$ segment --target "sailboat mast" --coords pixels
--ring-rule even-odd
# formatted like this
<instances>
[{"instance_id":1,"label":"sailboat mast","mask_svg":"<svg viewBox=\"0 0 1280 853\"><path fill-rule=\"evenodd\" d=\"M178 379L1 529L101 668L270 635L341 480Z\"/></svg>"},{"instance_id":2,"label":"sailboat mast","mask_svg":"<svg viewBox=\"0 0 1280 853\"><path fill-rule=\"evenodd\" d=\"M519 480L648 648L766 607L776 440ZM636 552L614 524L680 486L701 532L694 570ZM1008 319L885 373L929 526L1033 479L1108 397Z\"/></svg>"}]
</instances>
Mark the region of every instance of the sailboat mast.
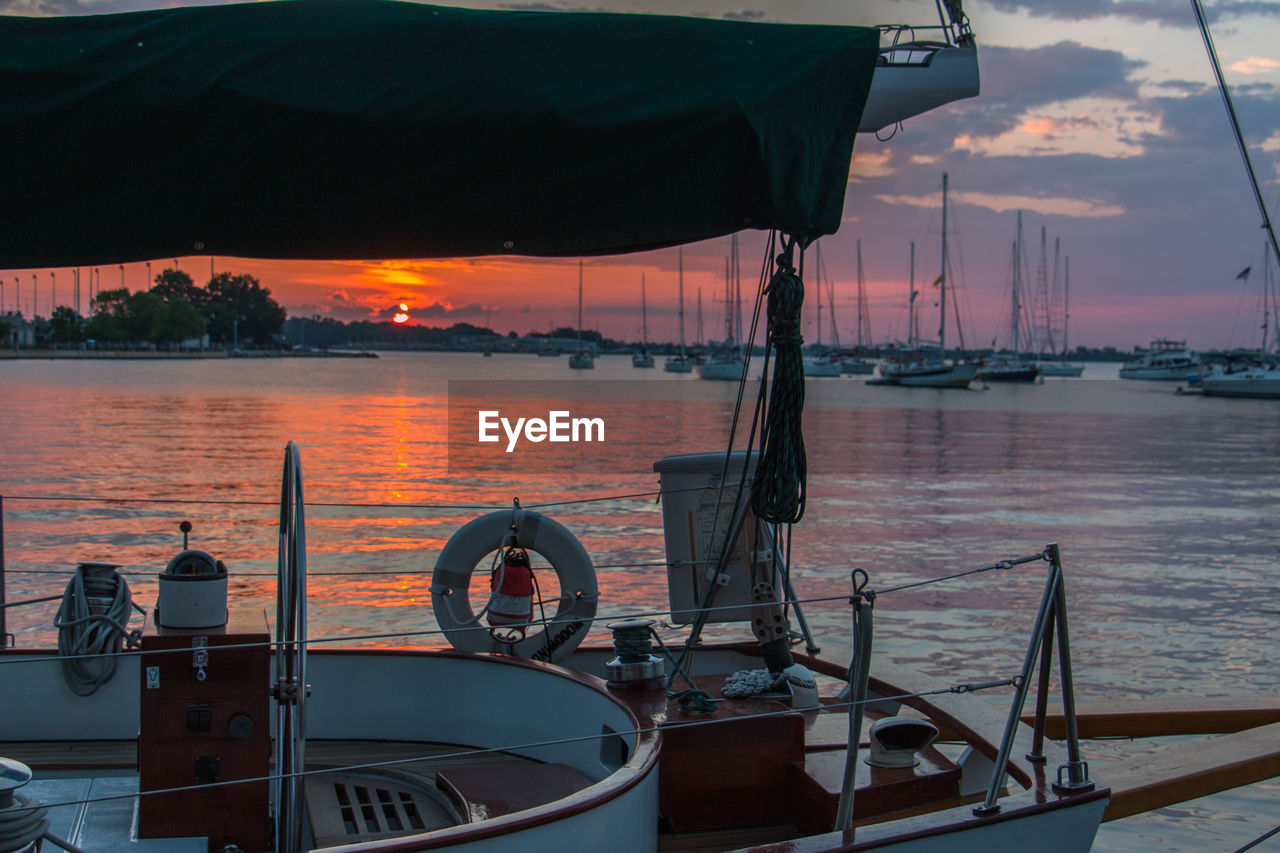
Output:
<instances>
[{"instance_id":1,"label":"sailboat mast","mask_svg":"<svg viewBox=\"0 0 1280 853\"><path fill-rule=\"evenodd\" d=\"M582 317L583 283L583 261L580 257L579 268L578 297L578 306L577 335L579 343L581 343Z\"/></svg>"},{"instance_id":2,"label":"sailboat mast","mask_svg":"<svg viewBox=\"0 0 1280 853\"><path fill-rule=\"evenodd\" d=\"M944 171L942 186L942 218L941 253L941 272L938 280L940 288L940 311L939 344L940 351L945 357L946 279L947 241L947 205L948 175Z\"/></svg>"},{"instance_id":3,"label":"sailboat mast","mask_svg":"<svg viewBox=\"0 0 1280 853\"><path fill-rule=\"evenodd\" d=\"M821 288L822 284L821 273L821 253L820 244L815 244L816 253L815 260L816 273L815 277L817 288L817 297L815 301L817 314L817 337L816 344L819 353L821 352L822 298Z\"/></svg>"},{"instance_id":4,"label":"sailboat mast","mask_svg":"<svg viewBox=\"0 0 1280 853\"><path fill-rule=\"evenodd\" d=\"M1017 229L1014 247L1014 267L1012 301L1012 311L1011 330L1015 360L1020 356L1020 341L1019 316L1021 309L1020 297L1021 283L1018 259L1021 255L1023 234L1022 229L1022 216L1020 210L1017 215Z\"/></svg>"},{"instance_id":5,"label":"sailboat mast","mask_svg":"<svg viewBox=\"0 0 1280 853\"><path fill-rule=\"evenodd\" d=\"M684 310L683 307L683 259L682 246L678 250L678 288L679 308L678 312L679 320L679 333L681 357L683 358L685 354Z\"/></svg>"},{"instance_id":6,"label":"sailboat mast","mask_svg":"<svg viewBox=\"0 0 1280 853\"><path fill-rule=\"evenodd\" d=\"M867 324L864 316L865 296L863 266L860 239L856 241L858 286L857 293L857 321L858 325L857 338L857 345L860 350L864 345L864 328Z\"/></svg>"},{"instance_id":7,"label":"sailboat mast","mask_svg":"<svg viewBox=\"0 0 1280 853\"><path fill-rule=\"evenodd\" d=\"M907 344L909 348L914 346L916 336L915 332L916 322L914 308L914 303L918 295L914 287L914 241L909 241L909 301L908 305L909 311Z\"/></svg>"},{"instance_id":8,"label":"sailboat mast","mask_svg":"<svg viewBox=\"0 0 1280 853\"><path fill-rule=\"evenodd\" d=\"M732 271L734 286L733 310L734 314L734 336L735 345L739 347L744 345L744 332L742 312L741 274L738 236L735 232L731 237Z\"/></svg>"},{"instance_id":9,"label":"sailboat mast","mask_svg":"<svg viewBox=\"0 0 1280 853\"><path fill-rule=\"evenodd\" d=\"M645 277L642 272L642 344L647 348L647 311L646 292Z\"/></svg>"},{"instance_id":10,"label":"sailboat mast","mask_svg":"<svg viewBox=\"0 0 1280 853\"><path fill-rule=\"evenodd\" d=\"M1062 354L1064 358L1068 357L1068 340L1069 320L1070 316L1069 309L1069 257L1064 258L1064 285L1063 308L1064 313L1063 320Z\"/></svg>"}]
</instances>

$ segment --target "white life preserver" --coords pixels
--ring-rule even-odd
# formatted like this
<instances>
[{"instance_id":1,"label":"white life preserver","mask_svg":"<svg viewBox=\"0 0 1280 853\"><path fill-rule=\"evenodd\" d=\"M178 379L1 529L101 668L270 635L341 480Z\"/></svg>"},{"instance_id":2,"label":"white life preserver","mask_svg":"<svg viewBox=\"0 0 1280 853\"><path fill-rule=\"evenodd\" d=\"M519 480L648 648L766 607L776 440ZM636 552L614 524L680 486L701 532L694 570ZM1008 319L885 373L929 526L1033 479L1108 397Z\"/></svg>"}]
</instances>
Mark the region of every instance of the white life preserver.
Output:
<instances>
[{"instance_id":1,"label":"white life preserver","mask_svg":"<svg viewBox=\"0 0 1280 853\"><path fill-rule=\"evenodd\" d=\"M434 615L452 646L462 651L503 653L534 660L557 663L574 650L590 629L599 597L593 564L579 541L569 530L555 520L530 510L517 509L490 513L472 520L452 535L439 556L432 575L431 588ZM472 609L468 593L473 573L483 558L506 545L514 545L540 554L555 570L561 590L555 615L549 618L545 630L534 630L540 625L536 619L525 639L509 644L495 640Z\"/></svg>"}]
</instances>

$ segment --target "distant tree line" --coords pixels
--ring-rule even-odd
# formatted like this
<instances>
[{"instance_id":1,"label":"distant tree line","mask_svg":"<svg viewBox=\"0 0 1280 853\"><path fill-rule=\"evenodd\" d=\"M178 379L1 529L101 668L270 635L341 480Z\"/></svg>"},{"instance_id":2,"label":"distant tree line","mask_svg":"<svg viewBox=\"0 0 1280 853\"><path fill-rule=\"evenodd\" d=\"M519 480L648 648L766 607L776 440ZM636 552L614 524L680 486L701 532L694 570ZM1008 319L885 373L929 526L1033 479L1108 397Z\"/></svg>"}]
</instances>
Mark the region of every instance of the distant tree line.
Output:
<instances>
[{"instance_id":1,"label":"distant tree line","mask_svg":"<svg viewBox=\"0 0 1280 853\"><path fill-rule=\"evenodd\" d=\"M164 346L202 338L207 334L211 345L265 346L272 343L283 328L286 312L255 277L246 274L218 273L203 287L196 286L190 275L179 269L166 269L156 276L152 287L145 291L130 292L125 288L99 291L92 302L92 314L87 321L69 306L55 307L49 322L51 339L57 344L71 344L91 340L104 344L147 343Z\"/></svg>"},{"instance_id":2,"label":"distant tree line","mask_svg":"<svg viewBox=\"0 0 1280 853\"><path fill-rule=\"evenodd\" d=\"M489 328L466 323L457 323L447 327L438 327L409 324L398 324L388 321L359 321L345 322L316 315L311 317L290 317L284 324L284 335L291 344L322 349L350 345L388 344L395 346L445 347L458 337L482 338L500 335ZM524 337L533 338L547 337L574 338L578 333L573 328L563 327L550 332L530 332ZM617 343L592 330L583 330L581 335L583 342L592 342L602 347L616 346ZM514 339L519 336L512 330L503 337Z\"/></svg>"}]
</instances>

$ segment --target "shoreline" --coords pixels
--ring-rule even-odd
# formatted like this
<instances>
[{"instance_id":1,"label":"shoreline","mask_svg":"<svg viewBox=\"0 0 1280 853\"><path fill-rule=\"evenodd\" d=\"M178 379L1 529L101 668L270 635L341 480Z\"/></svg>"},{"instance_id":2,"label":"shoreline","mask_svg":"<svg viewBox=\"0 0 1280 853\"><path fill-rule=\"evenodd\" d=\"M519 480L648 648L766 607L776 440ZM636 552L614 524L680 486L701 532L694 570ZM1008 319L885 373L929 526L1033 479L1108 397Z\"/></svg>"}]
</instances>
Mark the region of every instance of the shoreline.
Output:
<instances>
[{"instance_id":1,"label":"shoreline","mask_svg":"<svg viewBox=\"0 0 1280 853\"><path fill-rule=\"evenodd\" d=\"M238 351L234 353L223 350L185 351L111 350L56 350L47 349L0 349L0 360L30 360L37 359L52 360L75 359L104 360L183 360L249 358L378 358L377 352L352 350L348 351Z\"/></svg>"}]
</instances>

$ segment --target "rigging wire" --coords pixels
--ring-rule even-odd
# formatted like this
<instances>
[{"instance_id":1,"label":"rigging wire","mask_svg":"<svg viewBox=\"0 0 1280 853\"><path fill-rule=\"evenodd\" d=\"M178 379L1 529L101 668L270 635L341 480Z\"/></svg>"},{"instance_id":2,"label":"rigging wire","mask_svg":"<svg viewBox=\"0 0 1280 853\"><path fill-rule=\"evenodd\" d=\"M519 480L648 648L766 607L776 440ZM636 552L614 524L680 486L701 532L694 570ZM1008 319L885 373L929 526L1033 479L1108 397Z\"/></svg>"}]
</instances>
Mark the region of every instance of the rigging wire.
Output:
<instances>
[{"instance_id":1,"label":"rigging wire","mask_svg":"<svg viewBox=\"0 0 1280 853\"><path fill-rule=\"evenodd\" d=\"M1047 548L1032 555L1002 560L975 568L877 590L878 596L925 587L995 570L1006 570L1047 559ZM297 642L309 645L325 645L337 643L352 643L444 635L444 630L438 628L373 634L356 634L304 639ZM591 623L672 617L674 611L664 610L610 614L599 614L584 620ZM35 656L0 656L0 666L7 664L53 662L61 658L56 655ZM791 600L793 604L847 603L849 599L847 594ZM231 644L217 647L221 650L275 647L276 642ZM166 650L150 650L147 654L190 653L190 647ZM741 604L708 606L709 611L739 609ZM488 630L486 626L477 625L450 629L455 631ZM143 652L136 650L124 650L113 657L140 656ZM67 655L69 659L93 657L87 654Z\"/></svg>"}]
</instances>

